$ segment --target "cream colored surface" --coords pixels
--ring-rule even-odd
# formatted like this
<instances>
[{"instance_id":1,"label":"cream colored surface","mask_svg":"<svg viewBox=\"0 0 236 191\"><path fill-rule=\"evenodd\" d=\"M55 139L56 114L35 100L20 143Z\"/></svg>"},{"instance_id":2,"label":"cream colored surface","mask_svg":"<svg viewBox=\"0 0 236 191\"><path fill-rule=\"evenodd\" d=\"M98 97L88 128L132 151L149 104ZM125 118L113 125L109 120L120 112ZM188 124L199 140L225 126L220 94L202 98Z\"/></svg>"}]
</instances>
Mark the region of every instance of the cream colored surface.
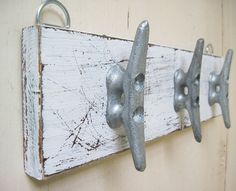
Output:
<instances>
[{"instance_id":1,"label":"cream colored surface","mask_svg":"<svg viewBox=\"0 0 236 191\"><path fill-rule=\"evenodd\" d=\"M21 79L20 46L21 28L34 24L34 17L41 0L14 0L8 1L0 0L0 10L1 14L0 23L0 62L1 66L0 77L0 85L1 89L0 98L0 149L1 153L0 164L0 190L47 190L51 191L70 190L99 190L103 191L118 190L177 190L234 191L236 187L235 177L236 173L236 146L235 106L236 102L233 98L236 94L235 84L236 80L236 56L232 65L230 84L230 95L232 127L228 132L224 127L221 116L202 125L203 140L201 144L197 144L194 140L190 129L178 132L147 145L147 169L143 174L135 171L129 151L114 156L108 159L97 162L81 169L75 170L43 182L37 182L25 175L23 170L21 102ZM191 0L170 1L162 0L150 0L146 1L136 0L89 0L85 1L71 0L60 0L68 8L72 21L72 29L94 33L110 35L124 38L133 39L136 28L139 22L144 19L149 19L151 29L150 42L192 50L197 38L204 37L207 45L208 41L214 45L215 54L221 55L226 48L232 47L236 50L235 42L236 31L235 14L236 4L234 0L201 0L197 1ZM47 20L54 21L60 21L49 12Z\"/></svg>"},{"instance_id":2,"label":"cream colored surface","mask_svg":"<svg viewBox=\"0 0 236 191\"><path fill-rule=\"evenodd\" d=\"M224 41L223 47L225 51L227 47L231 47L235 50L234 57L234 61L232 65L230 82L234 84L229 87L231 87L230 91L231 99L230 98L231 104L231 118L232 127L233 127L227 134L227 153L226 158L227 156L226 177L226 190L228 191L235 190L236 188L236 183L235 179L236 175L235 176L236 170L236 124L236 117L235 119L236 111L236 107L235 109L236 103L235 97L236 93L236 84L235 86L236 78L236 25L236 21L235 23L236 13L235 11L236 7L236 1L234 0L226 0L223 7L224 15L223 21L224 25Z\"/></svg>"}]
</instances>

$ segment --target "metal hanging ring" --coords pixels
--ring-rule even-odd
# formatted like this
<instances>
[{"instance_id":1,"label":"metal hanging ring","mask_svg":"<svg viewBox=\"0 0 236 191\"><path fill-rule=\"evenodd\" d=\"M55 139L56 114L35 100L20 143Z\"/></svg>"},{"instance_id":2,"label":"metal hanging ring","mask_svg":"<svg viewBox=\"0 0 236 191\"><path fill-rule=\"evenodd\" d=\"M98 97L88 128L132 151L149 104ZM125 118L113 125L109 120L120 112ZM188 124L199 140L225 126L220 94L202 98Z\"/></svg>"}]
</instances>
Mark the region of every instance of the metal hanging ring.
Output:
<instances>
[{"instance_id":1,"label":"metal hanging ring","mask_svg":"<svg viewBox=\"0 0 236 191\"><path fill-rule=\"evenodd\" d=\"M41 23L41 19L42 13L43 8L50 4L54 4L61 8L61 9L63 12L65 16L66 20L66 22L64 28L70 28L70 16L67 10L64 5L60 2L56 0L48 0L46 1L42 4L40 6L37 12L36 17L36 24L39 25L43 25L57 27L61 27L56 25L51 24Z\"/></svg>"}]
</instances>

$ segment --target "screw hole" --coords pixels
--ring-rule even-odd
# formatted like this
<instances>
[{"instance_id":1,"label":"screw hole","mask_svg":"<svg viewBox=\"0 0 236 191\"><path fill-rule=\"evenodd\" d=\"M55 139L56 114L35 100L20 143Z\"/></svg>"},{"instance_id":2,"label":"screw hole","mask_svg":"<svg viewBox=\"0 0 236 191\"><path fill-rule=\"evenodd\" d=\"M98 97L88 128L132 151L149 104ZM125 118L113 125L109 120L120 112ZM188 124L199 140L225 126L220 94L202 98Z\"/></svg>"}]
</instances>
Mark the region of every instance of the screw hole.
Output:
<instances>
[{"instance_id":1,"label":"screw hole","mask_svg":"<svg viewBox=\"0 0 236 191\"><path fill-rule=\"evenodd\" d=\"M200 105L199 104L199 96L195 99L194 104L196 106Z\"/></svg>"},{"instance_id":2,"label":"screw hole","mask_svg":"<svg viewBox=\"0 0 236 191\"><path fill-rule=\"evenodd\" d=\"M144 123L144 111L143 107L139 106L141 107L135 108L137 109L133 112L133 116L132 116L134 121L137 123Z\"/></svg>"},{"instance_id":3,"label":"screw hole","mask_svg":"<svg viewBox=\"0 0 236 191\"><path fill-rule=\"evenodd\" d=\"M143 91L144 87L144 82L145 78L144 74L141 73L139 74L135 77L135 81L134 86L136 91L140 92Z\"/></svg>"},{"instance_id":4,"label":"screw hole","mask_svg":"<svg viewBox=\"0 0 236 191\"><path fill-rule=\"evenodd\" d=\"M122 93L120 99L120 104L123 106L125 102L125 97L124 93Z\"/></svg>"},{"instance_id":5,"label":"screw hole","mask_svg":"<svg viewBox=\"0 0 236 191\"><path fill-rule=\"evenodd\" d=\"M216 85L215 90L218 94L219 93L221 88L220 89L220 85Z\"/></svg>"},{"instance_id":6,"label":"screw hole","mask_svg":"<svg viewBox=\"0 0 236 191\"><path fill-rule=\"evenodd\" d=\"M184 95L187 96L188 94L188 87L186 86L184 86Z\"/></svg>"},{"instance_id":7,"label":"screw hole","mask_svg":"<svg viewBox=\"0 0 236 191\"><path fill-rule=\"evenodd\" d=\"M194 83L195 85L199 85L200 78L200 74L199 73L195 79Z\"/></svg>"}]
</instances>

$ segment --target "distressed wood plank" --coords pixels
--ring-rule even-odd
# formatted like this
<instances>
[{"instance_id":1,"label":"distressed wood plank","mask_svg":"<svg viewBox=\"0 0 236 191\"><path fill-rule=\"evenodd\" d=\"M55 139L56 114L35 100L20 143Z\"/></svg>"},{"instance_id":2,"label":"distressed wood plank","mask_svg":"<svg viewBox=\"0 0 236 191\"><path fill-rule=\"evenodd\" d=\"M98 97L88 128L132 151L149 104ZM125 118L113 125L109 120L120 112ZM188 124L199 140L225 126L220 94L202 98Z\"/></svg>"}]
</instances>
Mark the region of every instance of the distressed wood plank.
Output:
<instances>
[{"instance_id":1,"label":"distressed wood plank","mask_svg":"<svg viewBox=\"0 0 236 191\"><path fill-rule=\"evenodd\" d=\"M43 158L41 154L41 130L39 123L41 113L41 109L39 101L40 90L39 86L40 82L39 69L38 39L38 35L37 28L33 27L29 27L23 31L22 46L22 84L23 90L22 94L23 100L23 123L24 129L23 133L24 139L23 143L24 145L24 165L26 173L31 176L37 179L43 179L43 169L42 162Z\"/></svg>"},{"instance_id":2,"label":"distressed wood plank","mask_svg":"<svg viewBox=\"0 0 236 191\"><path fill-rule=\"evenodd\" d=\"M39 179L76 167L121 151L128 148L127 139L122 129L116 130L110 129L106 122L105 114L106 110L106 73L114 64L119 64L125 67L127 64L132 45L132 41L112 38L67 30L43 27L24 29L23 42L26 50L33 49L37 53L37 42L39 45L38 54L33 53L23 54L23 83L28 84L24 89L24 132L30 131L30 134L24 133L26 142L31 142L25 145L26 150L31 152L25 152L26 159L31 155L30 161L24 161L28 166L25 170L29 175ZM192 52L150 44L148 50L145 86L145 140L149 141L183 128L190 125L189 118L186 112L175 113L173 106L173 76L176 69L181 68L187 70L191 62ZM222 65L222 58L204 55L202 65L200 93L200 100L201 122L220 114L219 107L210 108L207 101L208 89L208 76L211 71L219 71ZM34 172L33 160L37 161L38 172ZM35 34L35 43L27 44ZM41 94L43 103L37 102ZM26 113L27 109L31 109L31 114ZM34 100L29 104L27 99ZM30 83L25 83L24 78ZM39 132L43 132L41 138Z\"/></svg>"}]
</instances>

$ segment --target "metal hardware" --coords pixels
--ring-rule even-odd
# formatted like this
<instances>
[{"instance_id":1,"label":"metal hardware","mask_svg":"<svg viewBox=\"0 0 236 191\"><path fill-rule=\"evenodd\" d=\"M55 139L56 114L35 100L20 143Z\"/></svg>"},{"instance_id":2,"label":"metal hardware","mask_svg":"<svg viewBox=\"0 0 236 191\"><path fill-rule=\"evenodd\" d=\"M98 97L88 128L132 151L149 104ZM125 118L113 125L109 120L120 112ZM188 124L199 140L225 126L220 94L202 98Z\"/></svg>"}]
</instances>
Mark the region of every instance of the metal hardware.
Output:
<instances>
[{"instance_id":1,"label":"metal hardware","mask_svg":"<svg viewBox=\"0 0 236 191\"><path fill-rule=\"evenodd\" d=\"M225 126L227 127L225 128L230 128L231 124L230 119L229 103L228 94L228 87L229 87L228 83L230 70L233 54L233 50L229 49L231 50L228 50L225 58L223 67L220 73L220 74L217 75L216 73L212 72L209 77L209 88L208 101L210 106L211 106L216 103L220 103L219 104L221 108Z\"/></svg>"},{"instance_id":2,"label":"metal hardware","mask_svg":"<svg viewBox=\"0 0 236 191\"><path fill-rule=\"evenodd\" d=\"M202 59L204 45L204 41L203 39L199 39L196 44L196 46L193 55L192 61L187 73L186 73L181 69L179 69L175 72L174 77L174 108L176 112L180 111L182 109L187 109L190 119L192 126L195 139L197 142L201 142L201 137L202 139L201 133L200 122L199 101L200 79L200 75Z\"/></svg>"},{"instance_id":3,"label":"metal hardware","mask_svg":"<svg viewBox=\"0 0 236 191\"><path fill-rule=\"evenodd\" d=\"M212 44L210 43L208 44L207 44L205 49L205 53L211 55L214 53L214 49Z\"/></svg>"},{"instance_id":4,"label":"metal hardware","mask_svg":"<svg viewBox=\"0 0 236 191\"><path fill-rule=\"evenodd\" d=\"M117 128L123 126L127 135L133 158L135 166L138 171L144 171L146 166L145 151L144 124L144 83L145 77L146 59L148 46L149 32L149 26L148 21L143 21L138 27L130 56L126 70L118 65L113 66L108 72L106 80L107 90L107 107L106 116L107 122L111 128Z\"/></svg>"},{"instance_id":5,"label":"metal hardware","mask_svg":"<svg viewBox=\"0 0 236 191\"><path fill-rule=\"evenodd\" d=\"M70 16L67 10L64 5L60 2L56 0L49 0L45 1L45 2L41 4L37 12L36 17L36 24L39 25L51 26L56 27L61 27L56 25L51 24L41 23L41 18L43 7L44 9L47 5L51 4L54 4L60 7L62 10L64 14L66 19L66 23L64 27L65 28L70 28Z\"/></svg>"}]
</instances>

